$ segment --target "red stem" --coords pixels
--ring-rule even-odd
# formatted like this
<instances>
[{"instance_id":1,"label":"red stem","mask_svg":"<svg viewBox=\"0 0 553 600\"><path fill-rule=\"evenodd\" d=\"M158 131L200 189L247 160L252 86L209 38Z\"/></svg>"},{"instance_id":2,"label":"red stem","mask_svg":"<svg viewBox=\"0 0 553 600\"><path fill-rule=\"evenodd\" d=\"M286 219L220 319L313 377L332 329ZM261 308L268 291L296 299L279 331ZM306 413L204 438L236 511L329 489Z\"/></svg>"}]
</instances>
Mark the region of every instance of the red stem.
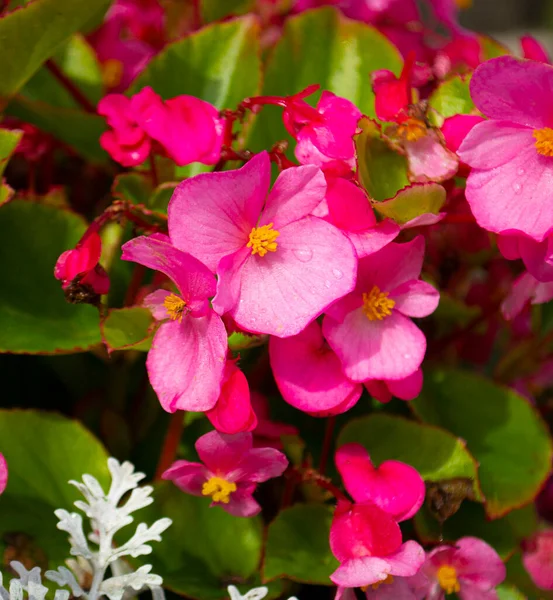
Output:
<instances>
[{"instance_id":1,"label":"red stem","mask_svg":"<svg viewBox=\"0 0 553 600\"><path fill-rule=\"evenodd\" d=\"M324 438L322 451L319 466L319 471L321 475L324 475L332 443L332 439L336 421L336 416L329 416L326 422L325 434Z\"/></svg>"},{"instance_id":2,"label":"red stem","mask_svg":"<svg viewBox=\"0 0 553 600\"><path fill-rule=\"evenodd\" d=\"M184 422L185 412L176 410L171 416L169 426L166 433L162 449L158 463L155 476L155 480L160 480L164 472L172 465L176 458L179 444L184 428Z\"/></svg>"},{"instance_id":3,"label":"red stem","mask_svg":"<svg viewBox=\"0 0 553 600\"><path fill-rule=\"evenodd\" d=\"M71 79L67 77L53 61L52 59L48 59L45 64L45 65L52 74L58 81L70 94L77 103L81 106L83 110L89 113L96 114L96 108L74 83Z\"/></svg>"}]
</instances>

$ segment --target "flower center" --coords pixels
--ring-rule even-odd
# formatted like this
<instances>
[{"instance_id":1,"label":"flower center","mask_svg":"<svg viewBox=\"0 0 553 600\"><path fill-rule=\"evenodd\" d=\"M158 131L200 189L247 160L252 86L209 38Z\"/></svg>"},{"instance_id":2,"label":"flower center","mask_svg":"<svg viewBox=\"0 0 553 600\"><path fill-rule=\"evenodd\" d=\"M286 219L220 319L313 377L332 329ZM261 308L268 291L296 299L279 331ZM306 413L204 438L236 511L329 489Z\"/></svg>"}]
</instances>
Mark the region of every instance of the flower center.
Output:
<instances>
[{"instance_id":1,"label":"flower center","mask_svg":"<svg viewBox=\"0 0 553 600\"><path fill-rule=\"evenodd\" d=\"M398 136L405 141L412 142L416 141L426 136L428 131L426 124L422 120L412 117L410 117L398 125L397 132Z\"/></svg>"},{"instance_id":2,"label":"flower center","mask_svg":"<svg viewBox=\"0 0 553 600\"><path fill-rule=\"evenodd\" d=\"M262 257L269 252L276 252L278 244L275 240L281 234L277 231L272 229L274 223L268 223L270 224L259 227L254 227L249 234L249 240L247 247L252 249L252 255L258 254Z\"/></svg>"},{"instance_id":3,"label":"flower center","mask_svg":"<svg viewBox=\"0 0 553 600\"><path fill-rule=\"evenodd\" d=\"M544 156L553 157L553 129L547 127L542 129L537 129L533 131L533 136L535 139L535 146L538 153Z\"/></svg>"},{"instance_id":4,"label":"flower center","mask_svg":"<svg viewBox=\"0 0 553 600\"><path fill-rule=\"evenodd\" d=\"M203 484L202 489L202 495L207 496L211 496L214 502L220 502L225 504L229 504L231 493L236 491L237 487L234 482L230 482L220 477L214 476Z\"/></svg>"},{"instance_id":5,"label":"flower center","mask_svg":"<svg viewBox=\"0 0 553 600\"><path fill-rule=\"evenodd\" d=\"M370 321L378 320L382 320L386 317L390 316L395 305L395 301L389 298L388 299L389 292L381 292L377 286L374 286L369 293L363 293L363 311L364 313Z\"/></svg>"},{"instance_id":6,"label":"flower center","mask_svg":"<svg viewBox=\"0 0 553 600\"><path fill-rule=\"evenodd\" d=\"M456 593L460 591L461 587L459 582L457 578L457 574L456 570L453 566L447 565L442 565L438 570L437 575L437 579L439 584L446 594Z\"/></svg>"},{"instance_id":7,"label":"flower center","mask_svg":"<svg viewBox=\"0 0 553 600\"><path fill-rule=\"evenodd\" d=\"M102 65L102 79L105 86L109 88L113 88L119 85L122 79L124 70L124 65L120 60L114 59L107 59Z\"/></svg>"},{"instance_id":8,"label":"flower center","mask_svg":"<svg viewBox=\"0 0 553 600\"><path fill-rule=\"evenodd\" d=\"M171 320L177 320L181 322L183 317L186 313L186 303L183 299L179 297L174 294L169 294L164 300L164 307L166 308L168 315Z\"/></svg>"}]
</instances>

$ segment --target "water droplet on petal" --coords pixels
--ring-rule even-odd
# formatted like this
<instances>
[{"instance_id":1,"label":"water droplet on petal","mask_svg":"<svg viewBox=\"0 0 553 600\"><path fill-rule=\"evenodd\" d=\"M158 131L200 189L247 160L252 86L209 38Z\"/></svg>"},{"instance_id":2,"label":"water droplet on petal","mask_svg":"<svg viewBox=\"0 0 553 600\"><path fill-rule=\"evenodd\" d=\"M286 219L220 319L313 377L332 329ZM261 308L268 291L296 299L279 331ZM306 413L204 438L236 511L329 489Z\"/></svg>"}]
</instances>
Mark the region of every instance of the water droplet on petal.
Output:
<instances>
[{"instance_id":1,"label":"water droplet on petal","mask_svg":"<svg viewBox=\"0 0 553 600\"><path fill-rule=\"evenodd\" d=\"M302 262L309 262L312 258L312 254L313 256L312 250L306 247L303 248L295 248L294 247L293 252L297 259Z\"/></svg>"},{"instance_id":2,"label":"water droplet on petal","mask_svg":"<svg viewBox=\"0 0 553 600\"><path fill-rule=\"evenodd\" d=\"M521 184L517 183L514 183L513 186L513 191L514 189L515 193L520 194L522 189L522 188Z\"/></svg>"},{"instance_id":3,"label":"water droplet on petal","mask_svg":"<svg viewBox=\"0 0 553 600\"><path fill-rule=\"evenodd\" d=\"M325 280L325 285L327 288L331 288L332 284L331 281L327 280Z\"/></svg>"},{"instance_id":4,"label":"water droplet on petal","mask_svg":"<svg viewBox=\"0 0 553 600\"><path fill-rule=\"evenodd\" d=\"M520 168L517 170L517 174L519 175L523 175L525 173L525 169L524 168Z\"/></svg>"},{"instance_id":5,"label":"water droplet on petal","mask_svg":"<svg viewBox=\"0 0 553 600\"><path fill-rule=\"evenodd\" d=\"M343 274L341 270L337 269L333 269L332 272L336 279L341 279L343 276Z\"/></svg>"}]
</instances>

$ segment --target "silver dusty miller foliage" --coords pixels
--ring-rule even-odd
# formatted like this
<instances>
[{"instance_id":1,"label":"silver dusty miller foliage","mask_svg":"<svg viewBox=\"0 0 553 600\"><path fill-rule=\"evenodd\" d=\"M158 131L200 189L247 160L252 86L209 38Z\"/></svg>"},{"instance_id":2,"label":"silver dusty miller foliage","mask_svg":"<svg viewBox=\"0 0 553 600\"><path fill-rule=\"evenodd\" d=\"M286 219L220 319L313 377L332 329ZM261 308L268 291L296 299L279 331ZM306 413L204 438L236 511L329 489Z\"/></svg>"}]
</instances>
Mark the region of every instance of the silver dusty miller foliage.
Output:
<instances>
[{"instance_id":1,"label":"silver dusty miller foliage","mask_svg":"<svg viewBox=\"0 0 553 600\"><path fill-rule=\"evenodd\" d=\"M130 462L119 463L115 458L108 458L108 467L112 477L112 482L107 496L98 481L90 475L83 475L82 482L69 481L81 492L85 499L76 501L75 506L83 512L89 520L91 532L87 535L83 526L83 518L81 514L60 509L54 512L58 519L57 528L69 533L70 553L78 559L67 560L68 568L63 566L45 573L45 577L62 588L68 586L73 597L92 600L105 596L110 600L120 600L146 588L150 588L154 600L164 600L161 577L150 572L152 565L144 565L134 571L121 559L126 556L135 557L151 553L150 541L161 541L161 535L171 524L171 519L161 518L150 526L140 522L131 538L121 545L115 547L113 539L115 534L135 520L130 514L153 503L151 486L138 487L138 483L146 475L134 471L134 466ZM26 591L29 600L45 600L48 589L42 584L40 568L36 567L29 571L20 563L15 561L10 564L19 576L10 581L8 589L4 587L0 572L0 600L22 600ZM65 589L57 589L53 600L69 600L70 592ZM81 586L84 574L91 580L90 590L85 590ZM130 491L126 501L120 505L122 498ZM105 579L108 567L111 571L111 576Z\"/></svg>"}]
</instances>

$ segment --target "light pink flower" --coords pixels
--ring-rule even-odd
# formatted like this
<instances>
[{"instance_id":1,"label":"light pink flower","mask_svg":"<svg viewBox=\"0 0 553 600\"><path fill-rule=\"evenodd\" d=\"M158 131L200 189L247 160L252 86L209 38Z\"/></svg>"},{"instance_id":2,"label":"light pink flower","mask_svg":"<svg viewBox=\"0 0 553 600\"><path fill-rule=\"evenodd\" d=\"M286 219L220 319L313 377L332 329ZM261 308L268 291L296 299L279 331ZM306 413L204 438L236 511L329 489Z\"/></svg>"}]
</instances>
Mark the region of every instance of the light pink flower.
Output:
<instances>
[{"instance_id":1,"label":"light pink flower","mask_svg":"<svg viewBox=\"0 0 553 600\"><path fill-rule=\"evenodd\" d=\"M395 520L387 513L372 503L354 504L341 500L337 505L330 531L330 548L341 564L329 578L337 585L347 587L362 587L385 581L390 576L413 576L424 562L424 552L420 545L413 541L402 542L401 530Z\"/></svg>"},{"instance_id":2,"label":"light pink flower","mask_svg":"<svg viewBox=\"0 0 553 600\"><path fill-rule=\"evenodd\" d=\"M298 334L284 339L270 337L269 349L271 364L275 380L284 399L293 406L308 413L321 416L343 412L355 404L361 395L362 386L349 380L343 372L340 360L324 340L320 326L315 320Z\"/></svg>"},{"instance_id":3,"label":"light pink flower","mask_svg":"<svg viewBox=\"0 0 553 600\"><path fill-rule=\"evenodd\" d=\"M351 380L361 382L371 379L393 380L408 377L420 367L426 350L426 338L408 317L422 317L431 314L439 303L439 293L429 284L419 280L424 254L424 239L419 236L410 242L403 244L391 243L378 252L360 260L355 290L328 308L323 323L323 334L342 362L346 374Z\"/></svg>"},{"instance_id":4,"label":"light pink flower","mask_svg":"<svg viewBox=\"0 0 553 600\"><path fill-rule=\"evenodd\" d=\"M251 404L249 387L247 379L243 372L237 366L235 361L227 359L223 376L220 395L214 407L205 413L207 417L215 428L221 433L232 434L254 430L257 425L257 418Z\"/></svg>"},{"instance_id":5,"label":"light pink flower","mask_svg":"<svg viewBox=\"0 0 553 600\"><path fill-rule=\"evenodd\" d=\"M241 433L234 435L227 435L212 431L199 438L195 446L202 464L179 460L162 475L164 479L173 480L180 489L187 493L198 496L211 496L213 506L219 506L232 515L243 517L250 517L259 513L262 507L251 497L258 484L281 475L289 464L284 454L272 448L252 448L252 433Z\"/></svg>"},{"instance_id":6,"label":"light pink flower","mask_svg":"<svg viewBox=\"0 0 553 600\"><path fill-rule=\"evenodd\" d=\"M436 600L444 600L446 594L457 593L461 600L497 600L498 596L494 588L503 581L506 575L505 565L494 549L482 540L472 537L465 537L458 540L454 546L440 546L430 552L421 571L428 579L427 597Z\"/></svg>"},{"instance_id":7,"label":"light pink flower","mask_svg":"<svg viewBox=\"0 0 553 600\"><path fill-rule=\"evenodd\" d=\"M369 380L364 382L365 387L372 397L380 402L385 403L389 402L394 396L402 400L409 401L417 397L421 391L423 383L423 376L422 369L419 368L410 375L402 379L394 380Z\"/></svg>"},{"instance_id":8,"label":"light pink flower","mask_svg":"<svg viewBox=\"0 0 553 600\"><path fill-rule=\"evenodd\" d=\"M513 284L510 292L501 305L501 312L506 320L513 320L518 316L529 303L534 304L541 304L553 299L553 282L542 283L536 279L529 273L524 273L517 278Z\"/></svg>"},{"instance_id":9,"label":"light pink flower","mask_svg":"<svg viewBox=\"0 0 553 600\"><path fill-rule=\"evenodd\" d=\"M97 225L93 222L74 249L63 252L57 260L54 270L54 276L62 282L62 289L66 290L73 284L77 283L81 286L89 287L93 295L108 294L110 285L109 278L105 270L99 263L102 247Z\"/></svg>"},{"instance_id":10,"label":"light pink flower","mask_svg":"<svg viewBox=\"0 0 553 600\"><path fill-rule=\"evenodd\" d=\"M531 238L513 231L512 235L506 234L497 235L497 245L502 255L509 260L513 260L522 259L527 269L531 275L539 281L544 282L553 281L553 237L549 236L541 242L537 242Z\"/></svg>"},{"instance_id":11,"label":"light pink flower","mask_svg":"<svg viewBox=\"0 0 553 600\"><path fill-rule=\"evenodd\" d=\"M478 224L489 231L498 233L517 230L541 243L553 226L553 209L549 191L553 183L553 114L550 109L553 92L553 67L539 62L519 60L509 55L488 61L477 68L471 80L471 95L476 105L490 120L478 124L470 131L458 151L460 158L473 169L467 179L466 196Z\"/></svg>"},{"instance_id":12,"label":"light pink flower","mask_svg":"<svg viewBox=\"0 0 553 600\"><path fill-rule=\"evenodd\" d=\"M7 462L4 456L0 452L0 495L4 492L7 485L8 477L8 467Z\"/></svg>"},{"instance_id":13,"label":"light pink flower","mask_svg":"<svg viewBox=\"0 0 553 600\"><path fill-rule=\"evenodd\" d=\"M170 244L169 237L159 234L148 237L142 236L135 238L123 245L122 259L136 262L165 274L172 280L178 289L179 295L163 289L157 290L145 298L144 303L152 312L156 319L165 321L156 332L146 363L150 381L164 409L171 413L176 410L207 411L216 404L220 392L228 343L226 331L222 320L210 307L209 300L215 293L216 283L213 274L194 257L179 250Z\"/></svg>"},{"instance_id":14,"label":"light pink flower","mask_svg":"<svg viewBox=\"0 0 553 600\"><path fill-rule=\"evenodd\" d=\"M529 540L525 541L522 560L525 568L537 587L546 590L553 590L553 530L549 529L537 533Z\"/></svg>"},{"instance_id":15,"label":"light pink flower","mask_svg":"<svg viewBox=\"0 0 553 600\"><path fill-rule=\"evenodd\" d=\"M410 518L421 508L425 495L425 484L417 470L409 465L399 461L389 460L382 463L379 467L375 468L366 449L359 444L351 443L342 446L336 451L335 458L336 465L348 493L358 503L372 502L399 522Z\"/></svg>"},{"instance_id":16,"label":"light pink flower","mask_svg":"<svg viewBox=\"0 0 553 600\"><path fill-rule=\"evenodd\" d=\"M271 192L267 195L270 184L270 162L267 152L262 152L239 170L202 174L183 182L177 187L169 204L169 232L172 242L182 250L192 253L218 275L217 294L213 302L214 309L221 314L229 312L239 326L248 331L285 337L299 333L331 303L353 289L355 280L356 258L352 244L337 228L310 214L325 196L326 184L322 172L312 165L287 169L280 174Z\"/></svg>"}]
</instances>

